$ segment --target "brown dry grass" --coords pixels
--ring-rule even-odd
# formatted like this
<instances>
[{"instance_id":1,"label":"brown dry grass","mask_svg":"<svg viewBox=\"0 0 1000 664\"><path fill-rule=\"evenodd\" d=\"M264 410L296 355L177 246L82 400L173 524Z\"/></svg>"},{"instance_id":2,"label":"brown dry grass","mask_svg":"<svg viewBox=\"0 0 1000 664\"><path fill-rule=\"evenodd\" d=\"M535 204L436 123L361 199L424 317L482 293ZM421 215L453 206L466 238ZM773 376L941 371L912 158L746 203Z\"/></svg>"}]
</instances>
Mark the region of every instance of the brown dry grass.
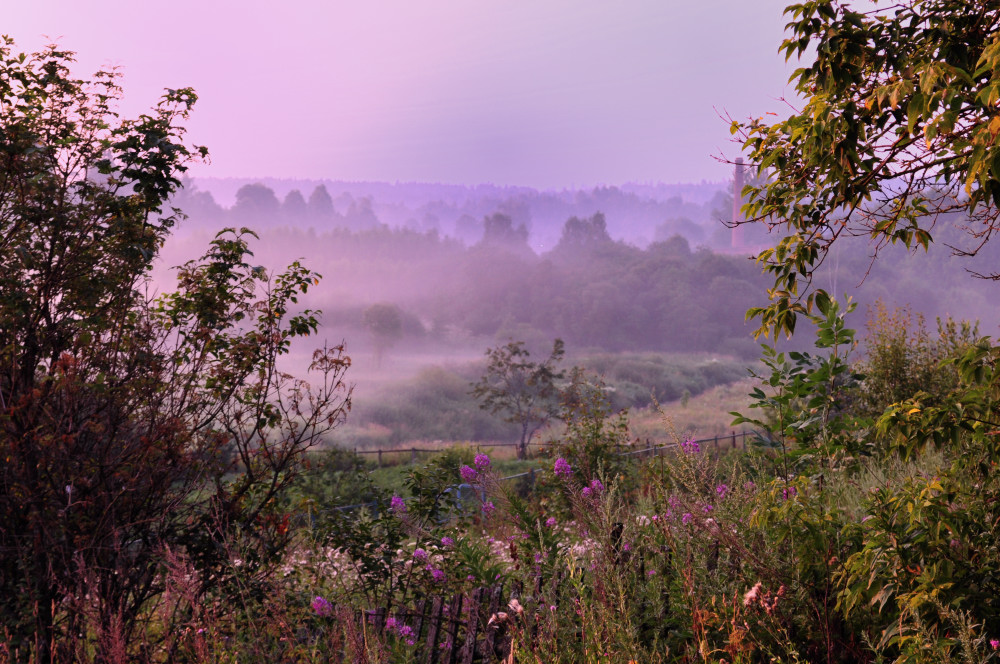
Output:
<instances>
[{"instance_id":1,"label":"brown dry grass","mask_svg":"<svg viewBox=\"0 0 1000 664\"><path fill-rule=\"evenodd\" d=\"M631 411L630 416L630 425L634 436L643 441L666 442L688 437L703 438L726 435L743 429L731 426L733 418L729 411L749 412L750 399L749 394L755 383L755 379L748 378L731 384L716 387L690 399L685 407L680 400L661 404L659 413L653 408Z\"/></svg>"}]
</instances>

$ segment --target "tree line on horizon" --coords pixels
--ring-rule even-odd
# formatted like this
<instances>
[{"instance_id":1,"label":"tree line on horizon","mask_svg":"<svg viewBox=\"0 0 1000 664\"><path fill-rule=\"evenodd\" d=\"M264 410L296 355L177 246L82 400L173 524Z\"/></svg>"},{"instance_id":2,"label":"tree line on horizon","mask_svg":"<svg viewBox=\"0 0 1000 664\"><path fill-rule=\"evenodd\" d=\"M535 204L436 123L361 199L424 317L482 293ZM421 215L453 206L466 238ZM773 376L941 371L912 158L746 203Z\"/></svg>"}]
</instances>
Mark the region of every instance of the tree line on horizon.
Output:
<instances>
[{"instance_id":1,"label":"tree line on horizon","mask_svg":"<svg viewBox=\"0 0 1000 664\"><path fill-rule=\"evenodd\" d=\"M358 232L382 226L399 227L425 232L434 231L472 245L484 238L484 218L498 213L510 217L516 226L528 230L531 247L540 254L557 243L564 221L571 217L588 217L600 211L607 214L611 236L642 246L680 234L693 244L725 249L731 245L731 232L718 222L730 219L732 211L731 183L703 183L699 185L621 186L599 186L573 191L539 191L524 187L503 188L487 185L472 188L438 184L345 183L301 180L285 181L267 178L242 184L232 192L233 183L226 180L187 180L171 199L174 206L181 208L200 223L211 226L251 224L260 229L286 225L314 227L318 230L343 228ZM227 207L217 202L217 196L227 198L230 193L234 202Z\"/></svg>"},{"instance_id":2,"label":"tree line on horizon","mask_svg":"<svg viewBox=\"0 0 1000 664\"><path fill-rule=\"evenodd\" d=\"M360 231L338 226L322 228L284 224L262 228L256 259L267 265L305 256L327 279L327 288L311 297L310 304L322 310L325 327L361 346L372 340L363 321L364 311L376 303L397 306L401 319L399 345L419 343L523 340L541 346L559 336L572 348L611 351L713 352L750 359L760 350L744 311L761 303L766 281L758 265L744 255L716 252L705 246L695 246L680 233L642 247L610 237L608 218L602 213L565 219L558 240L550 250L538 254L530 244L530 230L510 216L497 211L480 219L481 237L471 245L438 232L374 224ZM947 247L961 241L955 225L941 226L941 241L918 256L902 248L887 248L874 265L866 238L846 238L835 254L815 270L814 281L841 296L849 294L865 305L909 306L928 317L978 318L986 332L997 324L988 283L968 279L968 270L987 269L997 250L988 248L972 261L957 261ZM254 226L253 216L228 222ZM327 199L321 194L309 197L309 202Z\"/></svg>"}]
</instances>

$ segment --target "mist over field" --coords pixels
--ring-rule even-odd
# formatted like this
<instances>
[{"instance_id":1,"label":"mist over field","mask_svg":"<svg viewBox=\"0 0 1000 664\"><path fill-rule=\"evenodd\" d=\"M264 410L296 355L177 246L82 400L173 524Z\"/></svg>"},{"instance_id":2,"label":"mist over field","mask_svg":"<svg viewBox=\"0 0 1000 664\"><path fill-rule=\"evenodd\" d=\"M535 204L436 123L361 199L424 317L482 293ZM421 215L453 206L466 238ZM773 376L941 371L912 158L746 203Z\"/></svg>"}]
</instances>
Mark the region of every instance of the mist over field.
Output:
<instances>
[{"instance_id":1,"label":"mist over field","mask_svg":"<svg viewBox=\"0 0 1000 664\"><path fill-rule=\"evenodd\" d=\"M299 302L302 307L322 310L320 337L297 341L284 365L292 373L304 376L313 348L322 341L347 344L358 408L348 427L389 427L394 433L360 438L372 444L430 437L505 438L511 431L476 409L467 389L482 368L485 349L510 341L524 341L534 354L545 354L555 338L565 339L571 363L600 365L600 357L621 357L640 366L604 374L615 386L619 407L643 407L653 398L666 403L745 376L761 350L744 311L765 301L767 282L751 255L777 240L758 225L733 230L733 181L674 184L652 183L555 190L520 187L266 179L189 179L171 202L188 215L166 244L154 280L161 290L172 288L171 267L198 256L217 232L227 227L252 229L260 239L249 239L255 262L273 272L297 260L323 275L320 284ZM969 270L987 273L998 257L989 247L974 259L959 259L946 246L964 240L959 230L941 225L943 236L927 253L891 246L879 248L879 262L872 264L875 247L863 237L847 238L815 273L816 284L837 295L851 295L862 305L851 323L861 331L872 306L908 307L934 330L936 317L979 320L981 333L993 333L998 321L994 283L969 278ZM430 425L403 433L424 411L453 422L452 428ZM392 333L379 332L366 317L379 310L392 318ZM722 373L708 379L698 367L726 366ZM787 344L809 345L805 335ZM411 405L424 397L423 409Z\"/></svg>"}]
</instances>

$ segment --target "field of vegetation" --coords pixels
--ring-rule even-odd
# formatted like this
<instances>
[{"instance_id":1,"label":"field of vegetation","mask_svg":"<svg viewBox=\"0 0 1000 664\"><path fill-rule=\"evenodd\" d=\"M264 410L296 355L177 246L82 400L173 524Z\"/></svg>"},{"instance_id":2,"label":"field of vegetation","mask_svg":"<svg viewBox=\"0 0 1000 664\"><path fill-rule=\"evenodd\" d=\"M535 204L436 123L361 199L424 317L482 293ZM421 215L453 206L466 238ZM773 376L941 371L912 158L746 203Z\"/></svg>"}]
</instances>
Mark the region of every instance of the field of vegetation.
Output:
<instances>
[{"instance_id":1,"label":"field of vegetation","mask_svg":"<svg viewBox=\"0 0 1000 664\"><path fill-rule=\"evenodd\" d=\"M358 450L387 449L394 447L426 447L428 443L449 444L456 442L510 443L518 438L517 426L484 411L471 392L471 385L483 374L484 362L470 362L466 364L433 365L417 370L409 380L383 382L367 389L356 389L351 419L328 438L330 444ZM665 405L673 416L682 418L679 428L697 435L720 432L719 420L727 417L726 401L718 401L713 408L698 408L698 417L714 413L696 422L694 407L707 401L698 397L716 388L746 381L751 363L743 360L702 354L626 353L601 354L570 357L566 362L583 368L604 384L612 407L615 411L651 412L653 403ZM539 439L557 435L558 426L539 432ZM654 439L662 437L653 430L647 434ZM370 387L374 381L365 381L363 387ZM690 412L686 407L689 402L695 403Z\"/></svg>"},{"instance_id":2,"label":"field of vegetation","mask_svg":"<svg viewBox=\"0 0 1000 664\"><path fill-rule=\"evenodd\" d=\"M375 235L393 251L449 252L469 279L444 275L443 297L403 306L366 297L334 311L363 329L375 377L355 396L346 347L329 344L302 356L321 328L314 301L321 275L296 260L279 272L258 264L250 229L225 229L176 270L176 288L153 294L153 272L180 213L168 205L188 164L208 153L186 142L183 125L197 99L192 89L169 90L150 113L129 121L118 117L116 72L83 82L70 75L71 54L51 48L23 57L0 40L0 662L171 662L533 663L917 664L1000 660L1000 348L975 325L874 301L863 322L855 301L824 288L844 237L871 239L867 262L915 284L918 269L890 247L925 248L937 241L990 260L999 226L1000 8L956 0L918 1L860 11L826 0L791 6L784 52L817 60L795 74L806 107L785 119L732 124L758 176L744 191L746 223L778 232L757 258L770 284L765 305L747 311L765 344L752 362L739 304L758 278L754 267L671 238L642 249L609 240L602 217L570 218L554 251L535 256L508 215L485 217L483 241L469 248L434 235L375 229L368 235L336 231L321 239L353 255ZM383 370L408 335L489 348L479 363L433 363L391 379ZM556 336L576 312L572 351ZM282 370L297 353L309 381ZM402 281L416 281L414 262L398 261Z\"/></svg>"}]
</instances>

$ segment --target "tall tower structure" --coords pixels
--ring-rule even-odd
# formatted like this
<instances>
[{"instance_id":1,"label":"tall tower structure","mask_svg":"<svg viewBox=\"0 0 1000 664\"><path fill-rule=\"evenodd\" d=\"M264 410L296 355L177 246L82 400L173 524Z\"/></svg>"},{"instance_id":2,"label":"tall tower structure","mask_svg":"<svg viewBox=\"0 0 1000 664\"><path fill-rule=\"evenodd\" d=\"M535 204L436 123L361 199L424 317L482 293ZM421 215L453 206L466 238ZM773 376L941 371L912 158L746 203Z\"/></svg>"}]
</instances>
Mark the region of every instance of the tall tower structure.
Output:
<instances>
[{"instance_id":1,"label":"tall tower structure","mask_svg":"<svg viewBox=\"0 0 1000 664\"><path fill-rule=\"evenodd\" d=\"M740 222L744 221L741 208L743 203L742 191L745 181L744 163L742 157L737 157L735 161L735 167L733 185L732 231L731 236L731 246L736 249L742 248L744 244L744 230L743 226Z\"/></svg>"}]
</instances>

